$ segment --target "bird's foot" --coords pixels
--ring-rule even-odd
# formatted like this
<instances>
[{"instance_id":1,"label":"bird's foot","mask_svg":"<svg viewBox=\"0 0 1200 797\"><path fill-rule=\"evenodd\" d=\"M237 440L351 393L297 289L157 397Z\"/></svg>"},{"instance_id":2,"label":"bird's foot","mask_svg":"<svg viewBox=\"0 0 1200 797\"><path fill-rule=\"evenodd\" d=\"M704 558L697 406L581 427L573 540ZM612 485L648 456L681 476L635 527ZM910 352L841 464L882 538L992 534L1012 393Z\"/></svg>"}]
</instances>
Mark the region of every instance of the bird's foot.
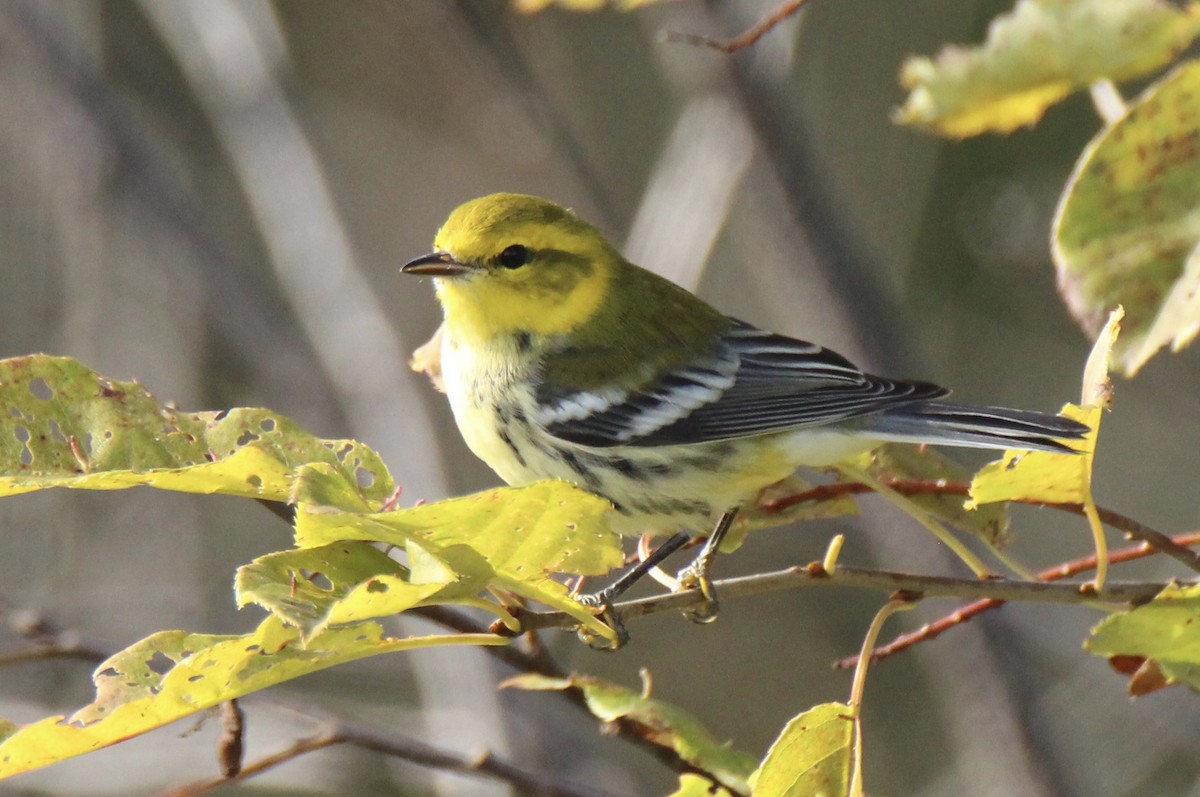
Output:
<instances>
[{"instance_id":1,"label":"bird's foot","mask_svg":"<svg viewBox=\"0 0 1200 797\"><path fill-rule=\"evenodd\" d=\"M612 604L616 597L610 587L596 592L575 596L576 600L585 605L596 610L597 617L615 632L615 639L609 639L584 626L580 626L577 633L581 640L594 649L601 650L617 650L629 642L630 634Z\"/></svg>"},{"instance_id":2,"label":"bird's foot","mask_svg":"<svg viewBox=\"0 0 1200 797\"><path fill-rule=\"evenodd\" d=\"M711 560L699 557L676 575L679 583L679 590L698 589L705 600L696 607L686 610L683 614L691 621L700 624L707 624L713 622L719 614L719 602L711 577Z\"/></svg>"}]
</instances>

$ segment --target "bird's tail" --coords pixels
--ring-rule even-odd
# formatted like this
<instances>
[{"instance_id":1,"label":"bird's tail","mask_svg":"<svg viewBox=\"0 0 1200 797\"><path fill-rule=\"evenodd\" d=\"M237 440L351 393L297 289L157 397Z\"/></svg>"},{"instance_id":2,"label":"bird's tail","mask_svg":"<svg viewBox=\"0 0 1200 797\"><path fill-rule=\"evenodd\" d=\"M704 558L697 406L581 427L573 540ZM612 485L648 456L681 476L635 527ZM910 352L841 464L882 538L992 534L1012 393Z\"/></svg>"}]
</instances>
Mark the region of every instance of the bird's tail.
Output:
<instances>
[{"instance_id":1,"label":"bird's tail","mask_svg":"<svg viewBox=\"0 0 1200 797\"><path fill-rule=\"evenodd\" d=\"M959 405L937 401L929 401L899 406L871 416L870 433L884 440L904 442L922 442L965 447L1033 450L1063 453L1079 453L1061 440L1081 440L1090 431L1087 426L1065 417L1036 412L994 407Z\"/></svg>"}]
</instances>

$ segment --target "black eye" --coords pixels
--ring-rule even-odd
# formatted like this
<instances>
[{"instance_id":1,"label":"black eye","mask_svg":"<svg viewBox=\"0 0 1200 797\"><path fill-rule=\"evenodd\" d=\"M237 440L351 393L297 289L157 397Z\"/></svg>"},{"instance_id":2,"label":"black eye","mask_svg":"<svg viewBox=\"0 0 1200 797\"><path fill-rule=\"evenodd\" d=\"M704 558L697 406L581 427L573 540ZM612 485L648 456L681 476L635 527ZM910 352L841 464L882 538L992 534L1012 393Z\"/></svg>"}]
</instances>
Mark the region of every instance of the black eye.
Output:
<instances>
[{"instance_id":1,"label":"black eye","mask_svg":"<svg viewBox=\"0 0 1200 797\"><path fill-rule=\"evenodd\" d=\"M505 268L514 269L518 268L528 263L531 255L530 250L524 246L515 244L507 247L497 256L497 262Z\"/></svg>"}]
</instances>

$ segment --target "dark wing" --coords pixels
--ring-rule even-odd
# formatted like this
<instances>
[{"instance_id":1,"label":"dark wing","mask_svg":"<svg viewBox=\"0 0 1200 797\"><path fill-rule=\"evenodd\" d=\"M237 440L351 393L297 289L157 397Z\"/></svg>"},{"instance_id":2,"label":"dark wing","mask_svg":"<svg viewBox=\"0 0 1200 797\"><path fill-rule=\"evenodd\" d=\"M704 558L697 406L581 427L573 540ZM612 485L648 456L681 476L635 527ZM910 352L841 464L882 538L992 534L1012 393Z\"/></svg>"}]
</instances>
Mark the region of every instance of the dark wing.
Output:
<instances>
[{"instance_id":1,"label":"dark wing","mask_svg":"<svg viewBox=\"0 0 1200 797\"><path fill-rule=\"evenodd\" d=\"M765 332L740 321L723 333L714 354L704 360L660 375L636 391L613 389L605 391L552 391L544 387L538 391L538 420L554 437L595 448L623 445L652 446L725 440L827 424L901 405L944 396L948 390L928 383L890 381L866 374L835 352L807 342Z\"/></svg>"}]
</instances>

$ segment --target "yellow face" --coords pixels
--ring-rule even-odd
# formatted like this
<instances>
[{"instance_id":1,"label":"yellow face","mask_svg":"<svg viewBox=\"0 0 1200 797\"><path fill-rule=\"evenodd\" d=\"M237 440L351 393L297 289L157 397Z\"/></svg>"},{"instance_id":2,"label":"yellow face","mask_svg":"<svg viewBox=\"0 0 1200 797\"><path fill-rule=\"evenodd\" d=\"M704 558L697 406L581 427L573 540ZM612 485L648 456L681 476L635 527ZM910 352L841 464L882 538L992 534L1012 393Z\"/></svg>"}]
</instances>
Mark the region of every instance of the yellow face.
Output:
<instances>
[{"instance_id":1,"label":"yellow face","mask_svg":"<svg viewBox=\"0 0 1200 797\"><path fill-rule=\"evenodd\" d=\"M535 335L559 335L586 321L599 307L618 256L597 230L555 204L527 195L495 194L467 202L453 212L435 237L435 253L405 265L404 272L436 276L437 292L450 327L457 337L467 337L483 343L525 332Z\"/></svg>"}]
</instances>

